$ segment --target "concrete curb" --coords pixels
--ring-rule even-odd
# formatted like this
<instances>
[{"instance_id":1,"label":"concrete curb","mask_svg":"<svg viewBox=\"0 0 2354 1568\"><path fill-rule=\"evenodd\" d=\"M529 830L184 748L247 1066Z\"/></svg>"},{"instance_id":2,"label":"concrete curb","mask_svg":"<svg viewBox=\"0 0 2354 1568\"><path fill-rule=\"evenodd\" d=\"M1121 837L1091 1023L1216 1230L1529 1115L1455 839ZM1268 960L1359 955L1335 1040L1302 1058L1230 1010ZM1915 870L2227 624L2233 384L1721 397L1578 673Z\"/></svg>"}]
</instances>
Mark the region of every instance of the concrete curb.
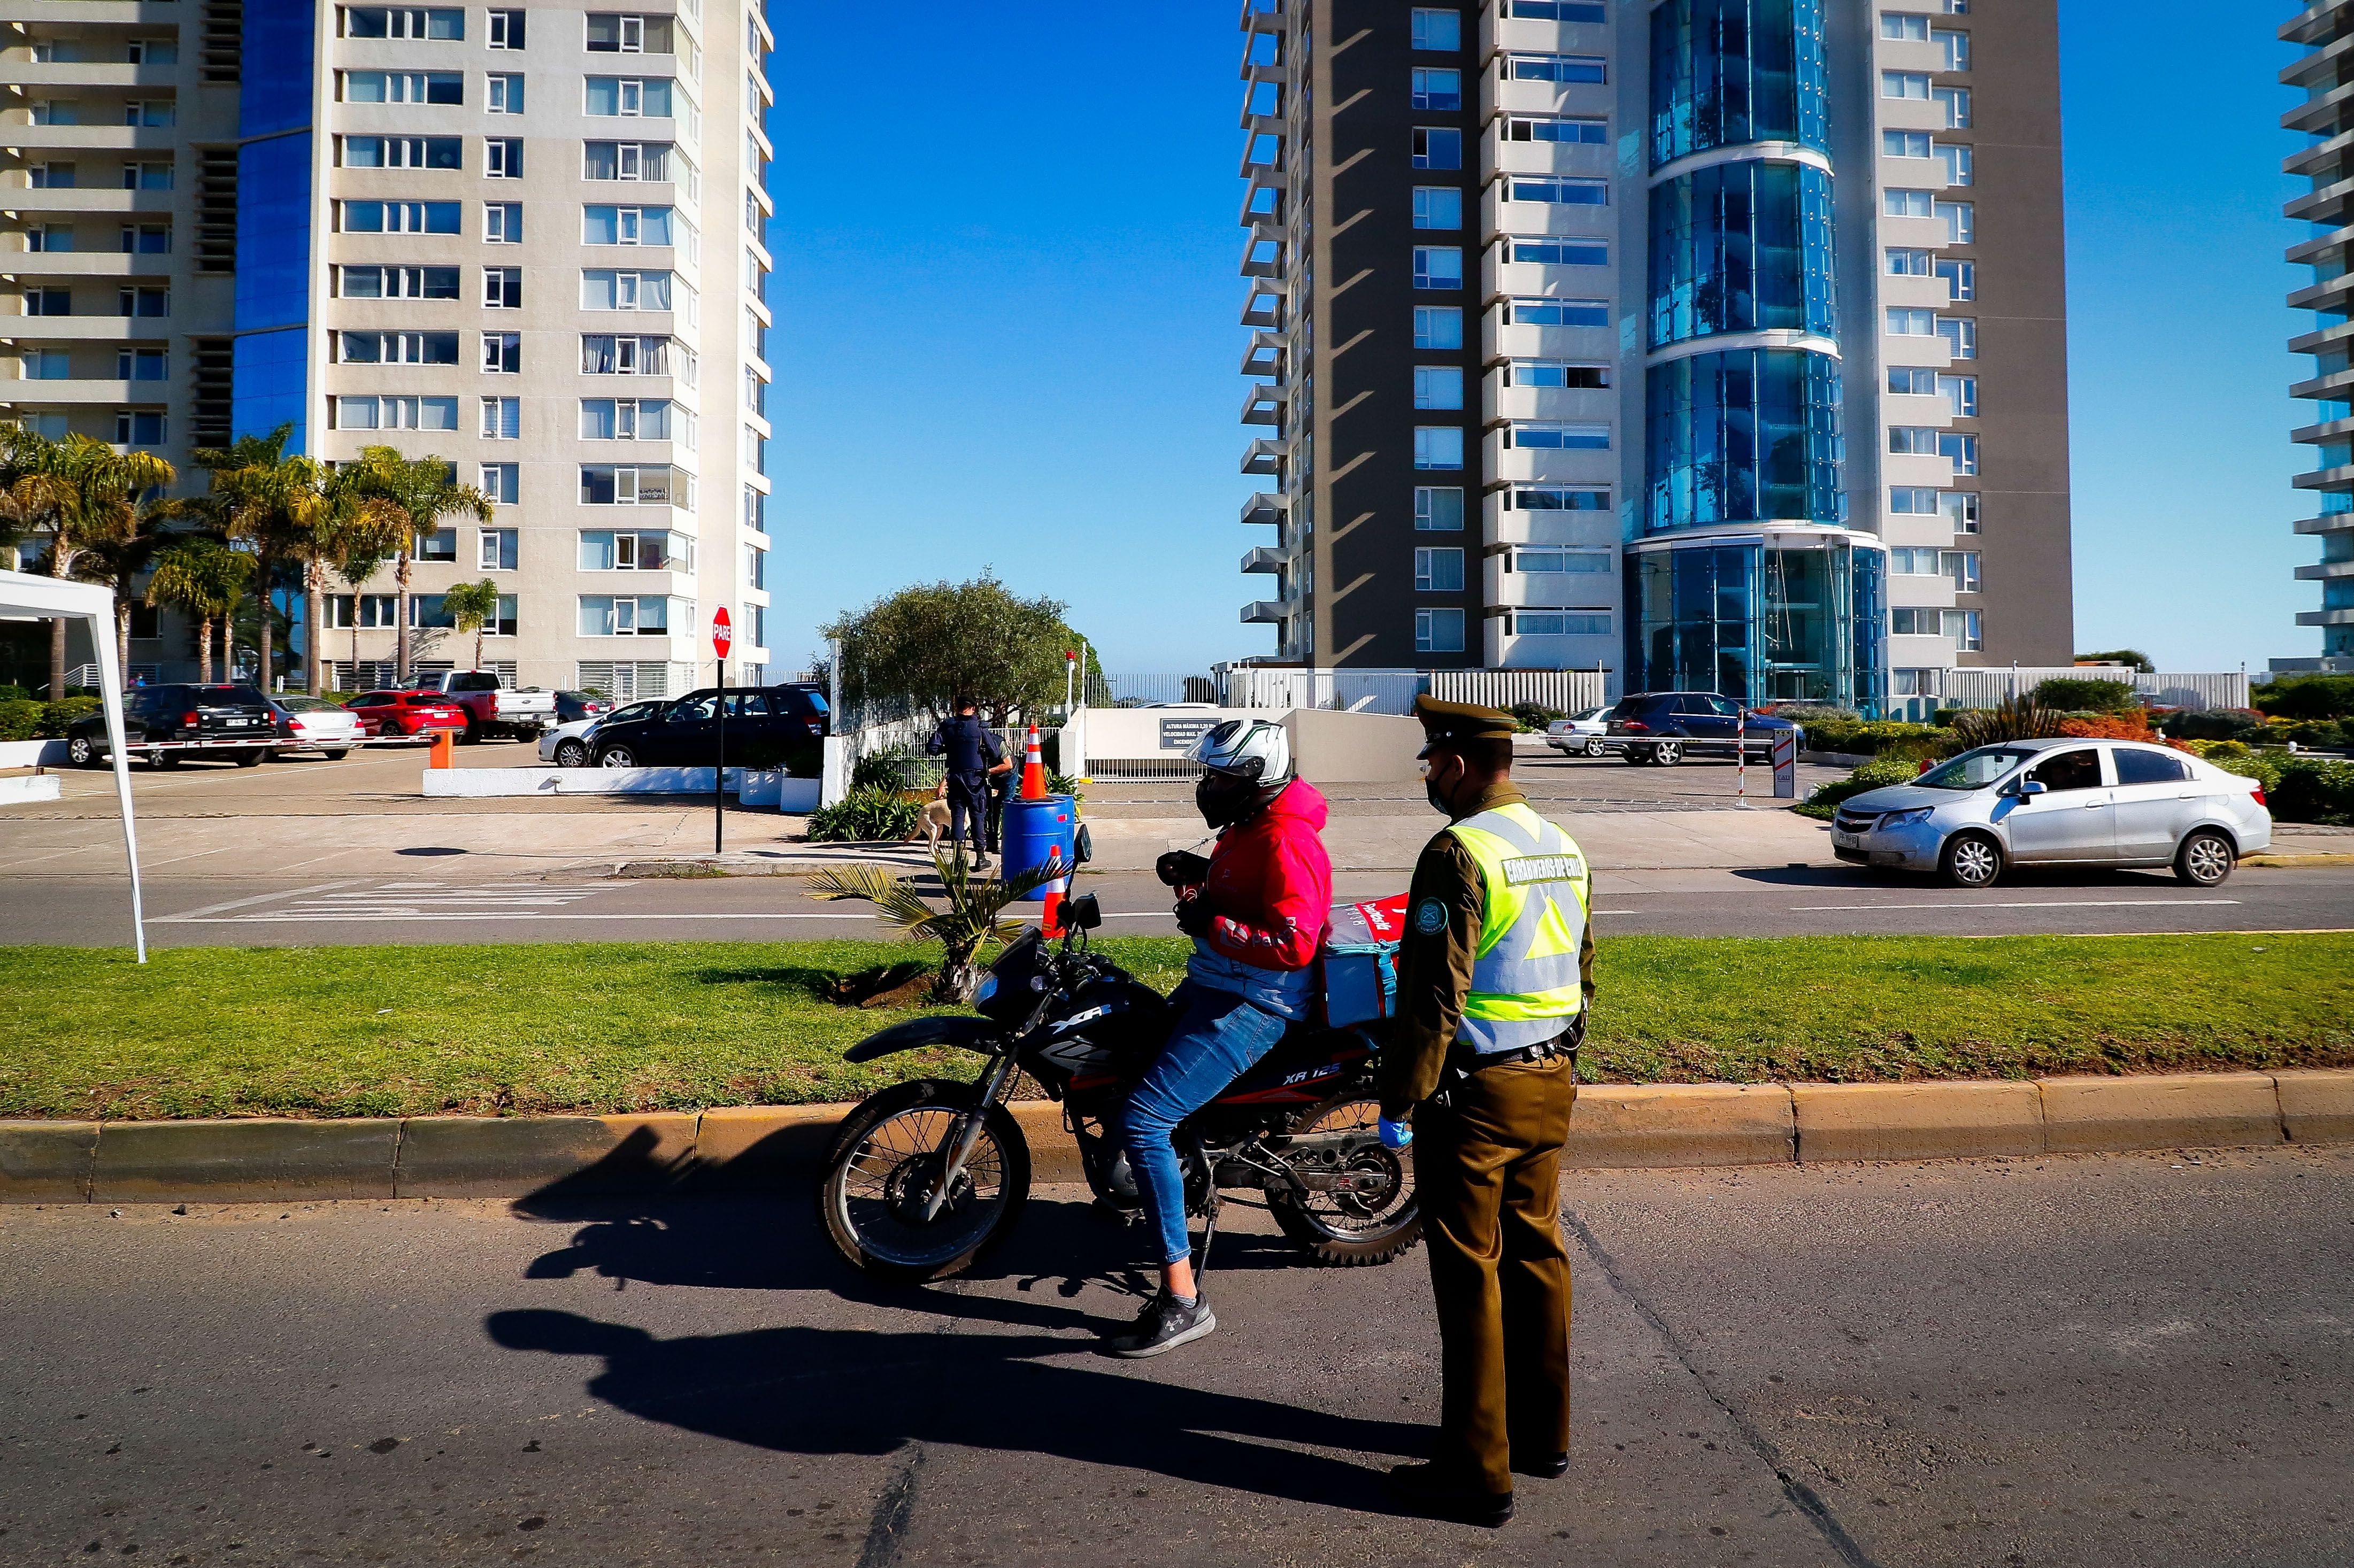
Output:
<instances>
[{"instance_id":1,"label":"concrete curb","mask_svg":"<svg viewBox=\"0 0 2354 1568\"><path fill-rule=\"evenodd\" d=\"M234 1119L170 1122L0 1121L0 1202L224 1202L440 1197L530 1198L536 1202L613 1193L776 1188L803 1180L821 1162L849 1105L812 1105L605 1117ZM2354 1142L2354 1070L2289 1070L2284 1072L1844 1085L1592 1085L1580 1087L1564 1161L1573 1169L1705 1167ZM1032 1149L1034 1180L1067 1182L1082 1176L1058 1104L1027 1100L1010 1107Z\"/></svg>"}]
</instances>

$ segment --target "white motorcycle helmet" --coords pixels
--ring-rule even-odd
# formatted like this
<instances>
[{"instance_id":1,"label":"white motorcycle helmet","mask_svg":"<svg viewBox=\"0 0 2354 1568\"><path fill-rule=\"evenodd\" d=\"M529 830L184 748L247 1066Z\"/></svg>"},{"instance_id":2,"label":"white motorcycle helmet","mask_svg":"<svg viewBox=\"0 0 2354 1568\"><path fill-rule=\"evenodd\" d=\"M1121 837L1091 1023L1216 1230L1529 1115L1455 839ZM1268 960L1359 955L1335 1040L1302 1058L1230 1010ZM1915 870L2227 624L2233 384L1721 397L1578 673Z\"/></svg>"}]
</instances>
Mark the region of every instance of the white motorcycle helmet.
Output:
<instances>
[{"instance_id":1,"label":"white motorcycle helmet","mask_svg":"<svg viewBox=\"0 0 2354 1568\"><path fill-rule=\"evenodd\" d=\"M1187 759L1204 766L1205 772L1196 789L1196 804L1209 826L1222 829L1246 820L1273 800L1290 782L1291 758L1288 733L1281 725L1262 720L1235 719L1222 722L1198 738L1186 753Z\"/></svg>"}]
</instances>

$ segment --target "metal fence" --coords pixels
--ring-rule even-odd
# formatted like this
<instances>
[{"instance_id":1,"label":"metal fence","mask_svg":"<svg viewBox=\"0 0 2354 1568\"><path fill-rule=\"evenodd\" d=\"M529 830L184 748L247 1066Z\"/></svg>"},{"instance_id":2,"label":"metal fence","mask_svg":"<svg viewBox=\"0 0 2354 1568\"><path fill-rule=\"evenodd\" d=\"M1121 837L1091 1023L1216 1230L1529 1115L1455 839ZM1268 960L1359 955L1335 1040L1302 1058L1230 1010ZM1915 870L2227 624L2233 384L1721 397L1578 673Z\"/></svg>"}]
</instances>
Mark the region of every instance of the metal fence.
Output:
<instances>
[{"instance_id":1,"label":"metal fence","mask_svg":"<svg viewBox=\"0 0 2354 1568\"><path fill-rule=\"evenodd\" d=\"M1947 705L1967 708L1990 708L2006 700L2029 694L2044 681L2056 678L2109 680L2130 685L2145 704L2183 709L2244 708L2249 705L2249 682L2244 672L2215 673L2138 673L2119 667L2012 667L1944 671L1942 696Z\"/></svg>"},{"instance_id":2,"label":"metal fence","mask_svg":"<svg viewBox=\"0 0 2354 1568\"><path fill-rule=\"evenodd\" d=\"M1473 703L1503 709L1527 703L1568 715L1600 706L1609 699L1610 676L1600 671L1479 670L1434 672L1429 678L1429 694L1439 700Z\"/></svg>"}]
</instances>

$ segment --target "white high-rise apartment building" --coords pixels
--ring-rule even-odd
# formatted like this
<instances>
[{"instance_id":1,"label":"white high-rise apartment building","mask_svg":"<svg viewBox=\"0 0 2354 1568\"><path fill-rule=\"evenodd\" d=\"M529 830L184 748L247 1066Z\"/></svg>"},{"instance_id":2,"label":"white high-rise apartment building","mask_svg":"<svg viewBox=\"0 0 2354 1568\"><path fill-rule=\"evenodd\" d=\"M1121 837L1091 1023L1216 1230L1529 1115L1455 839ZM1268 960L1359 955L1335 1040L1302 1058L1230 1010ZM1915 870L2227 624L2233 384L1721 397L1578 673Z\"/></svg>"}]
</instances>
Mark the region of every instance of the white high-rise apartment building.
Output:
<instances>
[{"instance_id":1,"label":"white high-rise apartment building","mask_svg":"<svg viewBox=\"0 0 2354 1568\"><path fill-rule=\"evenodd\" d=\"M685 0L662 10L30 0L9 58L45 123L1 178L42 190L0 235L0 249L60 253L38 266L75 314L99 314L109 286L131 302L104 332L128 369L108 383L81 335L18 339L26 376L47 376L52 340L72 355L63 387L13 399L19 418L155 449L185 466L189 448L293 426L290 449L340 461L373 443L445 459L497 503L492 523L465 519L427 541L412 576L411 655L419 671L472 662L472 641L447 632L440 595L456 582L495 581L502 601L482 660L515 683L654 696L695 684L713 610L733 610L740 678L757 679L768 662L765 499L768 161L765 20L740 0ZM389 570L329 599L323 644L337 686L382 684L392 678L395 604ZM63 222L75 226L69 252L50 242Z\"/></svg>"}]
</instances>

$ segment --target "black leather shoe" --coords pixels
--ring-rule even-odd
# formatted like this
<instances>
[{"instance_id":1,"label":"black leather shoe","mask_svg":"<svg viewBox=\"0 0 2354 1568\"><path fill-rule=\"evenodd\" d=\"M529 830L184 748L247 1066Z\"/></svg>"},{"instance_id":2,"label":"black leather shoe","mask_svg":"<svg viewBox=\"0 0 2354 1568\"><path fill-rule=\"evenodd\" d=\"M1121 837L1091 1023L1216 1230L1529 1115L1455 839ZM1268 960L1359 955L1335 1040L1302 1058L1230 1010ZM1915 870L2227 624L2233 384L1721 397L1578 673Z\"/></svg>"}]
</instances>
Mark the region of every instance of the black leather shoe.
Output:
<instances>
[{"instance_id":1,"label":"black leather shoe","mask_svg":"<svg viewBox=\"0 0 2354 1568\"><path fill-rule=\"evenodd\" d=\"M1525 1456L1515 1450L1511 1462L1511 1469L1518 1474L1542 1479L1556 1479L1565 1475L1569 1468L1569 1455L1565 1452L1537 1456Z\"/></svg>"},{"instance_id":2,"label":"black leather shoe","mask_svg":"<svg viewBox=\"0 0 2354 1568\"><path fill-rule=\"evenodd\" d=\"M1487 1528L1499 1528L1514 1517L1513 1493L1496 1494L1469 1487L1433 1463L1400 1466L1388 1472L1388 1488L1394 1497L1405 1508L1426 1516Z\"/></svg>"}]
</instances>

